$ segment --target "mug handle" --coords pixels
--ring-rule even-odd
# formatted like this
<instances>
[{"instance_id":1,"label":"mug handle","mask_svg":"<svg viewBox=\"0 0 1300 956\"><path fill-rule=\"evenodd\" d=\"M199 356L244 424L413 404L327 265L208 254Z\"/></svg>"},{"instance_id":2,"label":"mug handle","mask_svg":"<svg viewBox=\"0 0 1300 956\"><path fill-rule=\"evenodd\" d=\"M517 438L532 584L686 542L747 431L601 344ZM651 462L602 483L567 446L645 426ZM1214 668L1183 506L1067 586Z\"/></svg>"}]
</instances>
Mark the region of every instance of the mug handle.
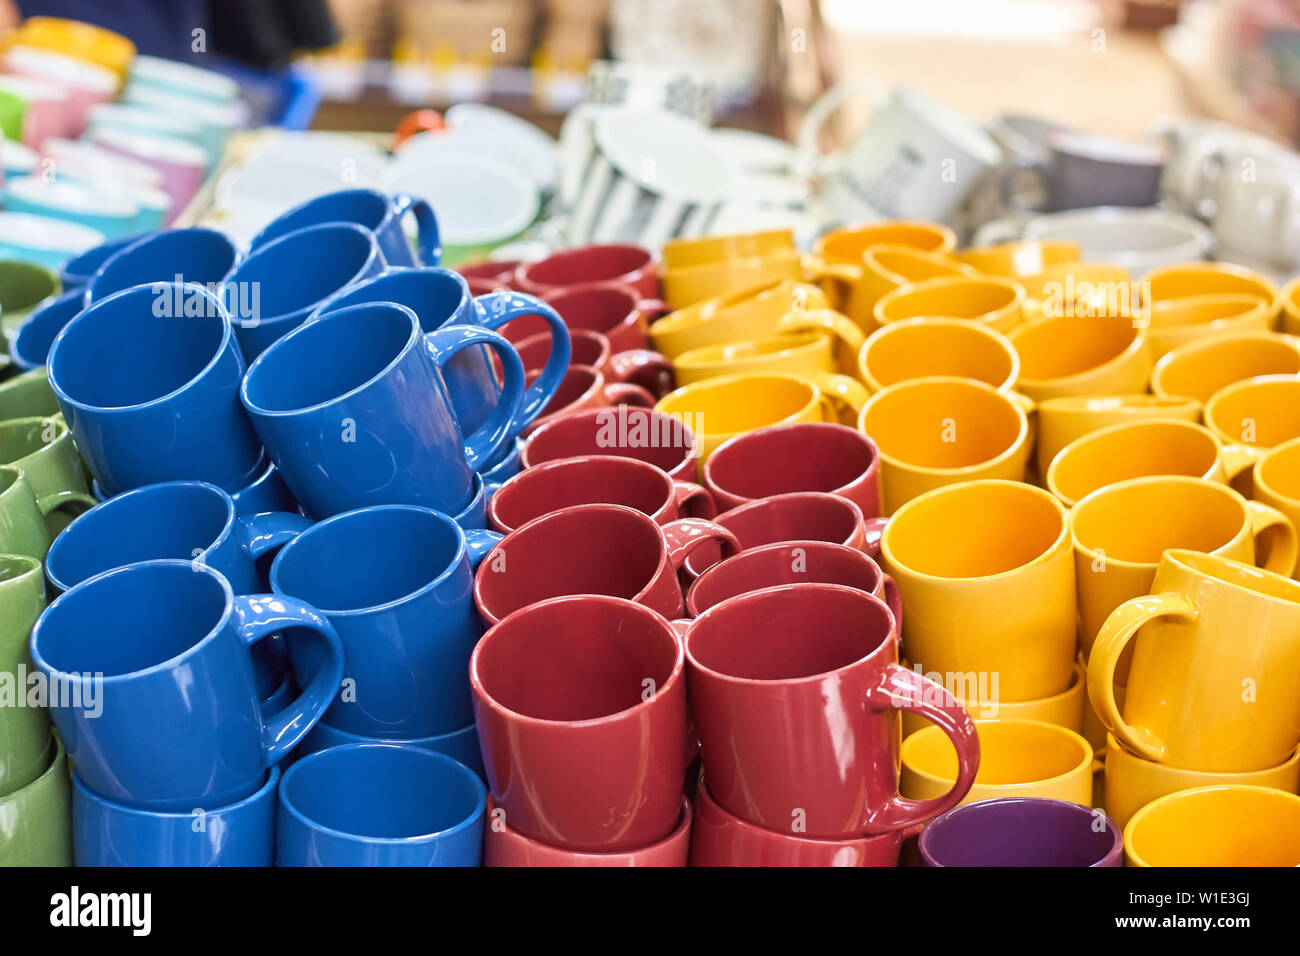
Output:
<instances>
[{"instance_id":1,"label":"mug handle","mask_svg":"<svg viewBox=\"0 0 1300 956\"><path fill-rule=\"evenodd\" d=\"M864 518L865 540L865 550L869 557L876 561L880 560L882 538L890 518L883 516Z\"/></svg>"},{"instance_id":2,"label":"mug handle","mask_svg":"<svg viewBox=\"0 0 1300 956\"><path fill-rule=\"evenodd\" d=\"M1255 466L1262 456L1261 450L1251 446L1242 444L1222 445L1222 460L1225 473L1229 483L1233 482L1241 475Z\"/></svg>"},{"instance_id":3,"label":"mug handle","mask_svg":"<svg viewBox=\"0 0 1300 956\"><path fill-rule=\"evenodd\" d=\"M974 719L942 685L891 661L877 685L868 690L864 699L864 708L875 713L904 709L911 710L939 727L952 743L957 753L958 771L953 787L943 796L917 801L896 794L879 810L870 815L863 828L867 834L883 833L916 825L933 818L953 807L969 792L979 767L980 747Z\"/></svg>"},{"instance_id":4,"label":"mug handle","mask_svg":"<svg viewBox=\"0 0 1300 956\"><path fill-rule=\"evenodd\" d=\"M442 251L439 226L433 209L426 200L406 194L400 194L394 197L394 212L400 221L409 212L415 215L417 226L417 250L420 262L427 267L440 265Z\"/></svg>"},{"instance_id":5,"label":"mug handle","mask_svg":"<svg viewBox=\"0 0 1300 956\"><path fill-rule=\"evenodd\" d=\"M842 374L819 371L809 376L821 392L821 402L827 421L838 421L842 418L850 418L855 422L862 408L871 396L862 384L855 379ZM844 415L842 410L847 410L850 414Z\"/></svg>"},{"instance_id":6,"label":"mug handle","mask_svg":"<svg viewBox=\"0 0 1300 956\"><path fill-rule=\"evenodd\" d=\"M895 632L901 641L903 613L901 593L894 578L888 574L882 571L882 589L883 599L893 615L895 620Z\"/></svg>"},{"instance_id":7,"label":"mug handle","mask_svg":"<svg viewBox=\"0 0 1300 956\"><path fill-rule=\"evenodd\" d=\"M464 439L464 455L471 469L477 471L496 454L522 430L521 409L524 390L524 371L519 355L509 341L490 329L475 325L449 325L426 334L425 341L431 355L440 370L452 356L464 349L478 345L487 345L498 354L505 374L501 397L496 407L479 429Z\"/></svg>"},{"instance_id":8,"label":"mug handle","mask_svg":"<svg viewBox=\"0 0 1300 956\"><path fill-rule=\"evenodd\" d=\"M486 556L500 543L504 536L496 532L484 529L469 529L464 531L464 535L466 543L466 551L471 570L476 570Z\"/></svg>"},{"instance_id":9,"label":"mug handle","mask_svg":"<svg viewBox=\"0 0 1300 956\"><path fill-rule=\"evenodd\" d=\"M661 529L667 544L669 560L676 572L682 572L685 568L685 562L694 551L705 542L712 541L720 546L722 560L741 552L743 547L733 532L708 520L697 518L686 518L664 524Z\"/></svg>"},{"instance_id":10,"label":"mug handle","mask_svg":"<svg viewBox=\"0 0 1300 956\"><path fill-rule=\"evenodd\" d=\"M1290 578L1295 571L1297 558L1300 554L1300 545L1295 527L1291 520L1278 510L1257 501L1246 501L1247 508L1252 534L1257 539L1266 532L1273 531L1275 535L1269 543L1267 554L1260 567Z\"/></svg>"},{"instance_id":11,"label":"mug handle","mask_svg":"<svg viewBox=\"0 0 1300 956\"><path fill-rule=\"evenodd\" d=\"M47 517L53 512L69 506L84 506L84 510L76 513L80 514L97 506L100 502L92 496L72 491L59 491L37 498L37 505L42 517Z\"/></svg>"},{"instance_id":12,"label":"mug handle","mask_svg":"<svg viewBox=\"0 0 1300 956\"><path fill-rule=\"evenodd\" d=\"M624 405L652 409L656 406L656 400L650 392L640 386L631 383L616 382L605 385L604 397L615 407Z\"/></svg>"},{"instance_id":13,"label":"mug handle","mask_svg":"<svg viewBox=\"0 0 1300 956\"><path fill-rule=\"evenodd\" d=\"M341 642L332 624L314 608L288 596L274 595L237 595L234 599L234 615L237 633L250 648L260 640L290 628L304 628L316 633L325 644L326 653L311 680L298 696L275 715L263 717L264 747L267 767L275 765L292 751L329 707L342 681L344 672L344 656Z\"/></svg>"},{"instance_id":14,"label":"mug handle","mask_svg":"<svg viewBox=\"0 0 1300 956\"><path fill-rule=\"evenodd\" d=\"M840 313L830 309L819 309L807 311L792 311L787 314L777 323L776 332L797 331L818 331L827 332L833 340L837 340L852 358L856 358L865 342L865 336L859 326Z\"/></svg>"},{"instance_id":15,"label":"mug handle","mask_svg":"<svg viewBox=\"0 0 1300 956\"><path fill-rule=\"evenodd\" d=\"M632 349L612 354L609 363L609 376L616 384L631 383L644 388L652 394L664 395L675 388L675 371L672 362L660 353L647 349Z\"/></svg>"},{"instance_id":16,"label":"mug handle","mask_svg":"<svg viewBox=\"0 0 1300 956\"><path fill-rule=\"evenodd\" d=\"M865 78L859 78L839 83L822 95L807 112L798 132L794 165L796 172L807 174L818 173L831 174L839 164L824 163L825 168L818 170L818 139L824 125L844 101L854 96L863 96L870 100L874 108L880 108L889 97L881 86Z\"/></svg>"},{"instance_id":17,"label":"mug handle","mask_svg":"<svg viewBox=\"0 0 1300 956\"><path fill-rule=\"evenodd\" d=\"M683 481L673 481L673 498L679 512L693 518L711 519L717 516L717 508L712 493L699 484Z\"/></svg>"},{"instance_id":18,"label":"mug handle","mask_svg":"<svg viewBox=\"0 0 1300 956\"><path fill-rule=\"evenodd\" d=\"M248 556L255 559L288 543L313 525L313 521L298 513L277 511L271 511L237 518L242 548Z\"/></svg>"},{"instance_id":19,"label":"mug handle","mask_svg":"<svg viewBox=\"0 0 1300 956\"><path fill-rule=\"evenodd\" d=\"M537 315L544 319L549 328L551 339L550 353L541 374L525 392L520 414L522 425L530 424L547 405L558 389L570 364L571 350L569 331L560 315L548 304L533 296L515 292L501 291L483 295L474 300L483 327L496 331L511 321L524 316Z\"/></svg>"},{"instance_id":20,"label":"mug handle","mask_svg":"<svg viewBox=\"0 0 1300 956\"><path fill-rule=\"evenodd\" d=\"M1118 607L1105 622L1094 643L1089 657L1087 671L1087 690L1092 705L1099 718L1111 733L1137 755L1156 762L1163 760L1165 747L1162 741L1149 730L1129 725L1123 720L1114 696L1115 668L1124 649L1142 626L1154 620L1163 618L1184 623L1193 623L1199 614L1197 606L1187 598L1171 591L1131 599Z\"/></svg>"}]
</instances>

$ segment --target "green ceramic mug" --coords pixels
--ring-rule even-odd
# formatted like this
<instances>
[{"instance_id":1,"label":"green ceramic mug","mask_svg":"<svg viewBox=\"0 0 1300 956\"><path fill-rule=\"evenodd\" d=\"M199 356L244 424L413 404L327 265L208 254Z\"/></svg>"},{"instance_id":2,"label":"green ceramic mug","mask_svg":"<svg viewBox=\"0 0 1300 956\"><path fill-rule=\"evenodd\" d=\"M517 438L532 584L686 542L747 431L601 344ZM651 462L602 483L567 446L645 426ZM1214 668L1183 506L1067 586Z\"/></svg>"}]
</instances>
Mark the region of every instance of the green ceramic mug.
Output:
<instances>
[{"instance_id":1,"label":"green ceramic mug","mask_svg":"<svg viewBox=\"0 0 1300 956\"><path fill-rule=\"evenodd\" d=\"M71 781L64 748L57 734L51 734L47 755L47 767L39 777L24 787L0 799L0 867L15 866L71 866L73 861L70 787Z\"/></svg>"},{"instance_id":2,"label":"green ceramic mug","mask_svg":"<svg viewBox=\"0 0 1300 956\"><path fill-rule=\"evenodd\" d=\"M0 553L26 555L42 561L50 546L55 529L60 530L73 518L99 503L92 496L73 491L62 491L37 498L21 469L13 465L0 465ZM63 516L50 520L52 513L62 511Z\"/></svg>"},{"instance_id":3,"label":"green ceramic mug","mask_svg":"<svg viewBox=\"0 0 1300 956\"><path fill-rule=\"evenodd\" d=\"M31 659L28 639L33 625L45 606L44 576L41 560L24 555L0 554L0 795L8 794L26 786L42 774L49 762L50 719L43 706L29 706L27 676L38 673ZM0 817L0 834L5 829Z\"/></svg>"},{"instance_id":4,"label":"green ceramic mug","mask_svg":"<svg viewBox=\"0 0 1300 956\"><path fill-rule=\"evenodd\" d=\"M36 308L47 299L58 295L62 290L61 281L55 273L41 265L13 260L0 260L0 326L4 333L4 347L7 352L8 343L19 328Z\"/></svg>"},{"instance_id":5,"label":"green ceramic mug","mask_svg":"<svg viewBox=\"0 0 1300 956\"><path fill-rule=\"evenodd\" d=\"M86 471L72 440L71 434L61 416L48 417L25 417L0 422L0 464L12 464L22 469L37 499L62 492L91 493Z\"/></svg>"},{"instance_id":6,"label":"green ceramic mug","mask_svg":"<svg viewBox=\"0 0 1300 956\"><path fill-rule=\"evenodd\" d=\"M0 421L17 418L54 416L61 413L45 368L38 368L18 375L0 382Z\"/></svg>"}]
</instances>

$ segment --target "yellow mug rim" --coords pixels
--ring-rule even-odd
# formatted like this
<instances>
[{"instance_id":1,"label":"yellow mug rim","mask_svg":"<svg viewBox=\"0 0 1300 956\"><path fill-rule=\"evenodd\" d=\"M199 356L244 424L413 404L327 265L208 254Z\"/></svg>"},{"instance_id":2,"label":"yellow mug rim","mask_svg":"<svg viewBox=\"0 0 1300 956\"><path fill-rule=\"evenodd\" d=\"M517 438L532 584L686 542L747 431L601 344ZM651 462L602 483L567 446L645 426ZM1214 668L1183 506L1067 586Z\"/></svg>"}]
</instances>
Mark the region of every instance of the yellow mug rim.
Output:
<instances>
[{"instance_id":1,"label":"yellow mug rim","mask_svg":"<svg viewBox=\"0 0 1300 956\"><path fill-rule=\"evenodd\" d=\"M1028 718L972 719L977 730L982 726L994 724L1005 725L1032 726L1042 732L1056 735L1082 748L1083 758L1069 769L1053 776L1005 784L982 784L977 781L974 785L992 788L1007 788L1037 786L1062 782L1085 771L1091 776L1095 755L1091 744L1078 732L1061 725ZM918 768L908 762L909 741L912 750L924 744L924 740L916 744L917 739L927 734L932 736L944 733L937 725L930 725L919 730L905 738L900 749L900 763L916 776L938 785L951 784L955 778L943 777Z\"/></svg>"}]
</instances>

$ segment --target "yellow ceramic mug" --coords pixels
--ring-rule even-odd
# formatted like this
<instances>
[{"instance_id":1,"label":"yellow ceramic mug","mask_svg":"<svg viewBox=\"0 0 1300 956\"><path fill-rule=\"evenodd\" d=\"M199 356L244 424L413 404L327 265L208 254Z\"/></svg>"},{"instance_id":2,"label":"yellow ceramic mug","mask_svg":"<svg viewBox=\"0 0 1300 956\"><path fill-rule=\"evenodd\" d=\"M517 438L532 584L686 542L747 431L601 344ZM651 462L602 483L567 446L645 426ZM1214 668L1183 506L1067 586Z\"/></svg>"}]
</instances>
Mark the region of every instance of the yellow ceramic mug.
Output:
<instances>
[{"instance_id":1,"label":"yellow ceramic mug","mask_svg":"<svg viewBox=\"0 0 1300 956\"><path fill-rule=\"evenodd\" d=\"M1260 296L1245 294L1209 294L1198 296L1154 302L1148 312L1148 336L1153 356L1158 359L1173 350L1194 342L1236 332L1268 331L1272 325L1269 301Z\"/></svg>"},{"instance_id":2,"label":"yellow ceramic mug","mask_svg":"<svg viewBox=\"0 0 1300 956\"><path fill-rule=\"evenodd\" d=\"M1146 760L1128 753L1108 734L1105 761L1105 806L1107 814L1122 829L1138 810L1158 798L1181 790L1211 786L1244 785L1270 787L1293 793L1300 787L1300 749L1283 763L1263 770L1235 773L1217 773L1183 770Z\"/></svg>"},{"instance_id":3,"label":"yellow ceramic mug","mask_svg":"<svg viewBox=\"0 0 1300 956\"><path fill-rule=\"evenodd\" d=\"M1149 595L1122 604L1102 626L1089 659L1088 690L1101 721L1128 750L1144 758L1182 768L1220 772L1257 770L1284 762L1300 741L1300 582L1226 558L1183 550L1168 550L1161 559ZM1122 717L1112 694L1116 664L1136 635Z\"/></svg>"},{"instance_id":4,"label":"yellow ceramic mug","mask_svg":"<svg viewBox=\"0 0 1300 956\"><path fill-rule=\"evenodd\" d=\"M1025 317L1030 323L1046 317L1067 316L1085 317L1106 316L1121 316L1131 319L1144 316L1144 302L1139 284L1133 282L1129 271L1121 266L1088 262L1072 262L1048 267L1041 272L1018 279L1026 291Z\"/></svg>"},{"instance_id":5,"label":"yellow ceramic mug","mask_svg":"<svg viewBox=\"0 0 1300 956\"><path fill-rule=\"evenodd\" d=\"M1275 508L1245 499L1225 485L1191 477L1161 475L1122 480L1097 490L1080 501L1069 516L1075 559L1081 645L1086 655L1111 614L1124 602L1149 593L1161 556L1167 549L1186 549L1260 566L1287 577L1294 572L1298 550L1295 525ZM1128 671L1122 659L1115 668L1115 680L1128 686Z\"/></svg>"},{"instance_id":6,"label":"yellow ceramic mug","mask_svg":"<svg viewBox=\"0 0 1300 956\"><path fill-rule=\"evenodd\" d=\"M1151 375L1151 390L1156 396L1189 398L1204 403L1225 386L1263 375L1300 375L1300 339L1289 335L1264 331L1249 331L1222 334L1192 341L1166 353L1156 363Z\"/></svg>"},{"instance_id":7,"label":"yellow ceramic mug","mask_svg":"<svg viewBox=\"0 0 1300 956\"><path fill-rule=\"evenodd\" d=\"M967 248L953 254L953 258L972 267L981 273L1016 279L1038 275L1048 268L1078 261L1082 254L1080 246L1074 242L1066 240L1020 240L987 246Z\"/></svg>"},{"instance_id":8,"label":"yellow ceramic mug","mask_svg":"<svg viewBox=\"0 0 1300 956\"><path fill-rule=\"evenodd\" d=\"M981 479L937 489L908 502L890 519L882 537L882 565L895 580L904 608L902 634L906 657L925 671L944 674L997 673L1000 702L1033 701L1063 692L1071 685L1076 643L1074 566L1064 507L1047 492L1020 482Z\"/></svg>"},{"instance_id":9,"label":"yellow ceramic mug","mask_svg":"<svg viewBox=\"0 0 1300 956\"><path fill-rule=\"evenodd\" d=\"M1276 446L1265 454L1254 466L1252 495L1255 500L1276 509L1288 517L1300 529L1300 439L1294 439ZM1299 567L1293 577L1300 577Z\"/></svg>"},{"instance_id":10,"label":"yellow ceramic mug","mask_svg":"<svg viewBox=\"0 0 1300 956\"><path fill-rule=\"evenodd\" d=\"M1086 496L1101 488L1129 479L1160 475L1175 475L1206 479L1223 484L1245 464L1236 454L1224 449L1215 436L1204 427L1193 422L1173 419L1147 419L1127 422L1097 430L1072 442L1054 458L1045 475L1046 487L1068 507L1073 507Z\"/></svg>"},{"instance_id":11,"label":"yellow ceramic mug","mask_svg":"<svg viewBox=\"0 0 1300 956\"><path fill-rule=\"evenodd\" d=\"M1025 297L1024 289L1014 280L991 276L951 276L930 279L902 286L883 296L873 307L873 318L877 326L915 317L941 317L983 322L1004 333L1008 333L1022 322Z\"/></svg>"},{"instance_id":12,"label":"yellow ceramic mug","mask_svg":"<svg viewBox=\"0 0 1300 956\"><path fill-rule=\"evenodd\" d=\"M860 264L827 266L822 276L822 283L832 300L843 303L843 311L864 330L871 331L876 327L873 311L875 305L883 296L904 285L939 277L973 277L978 274L969 267L954 261L945 255L903 246L889 245L875 245L862 252Z\"/></svg>"},{"instance_id":13,"label":"yellow ceramic mug","mask_svg":"<svg viewBox=\"0 0 1300 956\"><path fill-rule=\"evenodd\" d=\"M861 331L844 316L830 309L788 313L777 325L776 335L760 339L701 347L681 353L674 361L677 384L682 385L730 374L776 372L806 375L837 370L850 373L854 370L854 360L865 341Z\"/></svg>"},{"instance_id":14,"label":"yellow ceramic mug","mask_svg":"<svg viewBox=\"0 0 1300 956\"><path fill-rule=\"evenodd\" d=\"M674 267L665 267L662 278L664 300L670 309L677 310L698 302L737 291L783 280L801 280L805 270L805 257L794 248L792 238L789 247L775 249L765 254L708 261ZM708 243L711 239L679 241ZM710 237L719 238L744 239L749 237ZM775 235L789 236L788 230Z\"/></svg>"},{"instance_id":15,"label":"yellow ceramic mug","mask_svg":"<svg viewBox=\"0 0 1300 956\"><path fill-rule=\"evenodd\" d=\"M847 376L819 372L809 376L773 373L717 377L681 387L659 400L655 410L680 418L697 436L701 465L719 444L731 437L770 425L825 421L849 423L868 396L862 385Z\"/></svg>"},{"instance_id":16,"label":"yellow ceramic mug","mask_svg":"<svg viewBox=\"0 0 1300 956\"><path fill-rule=\"evenodd\" d=\"M1151 303L1204 296L1231 295L1257 296L1265 300L1268 318L1266 327L1272 328L1282 308L1282 300L1276 285L1261 273L1234 264L1213 262L1190 262L1160 267L1142 276Z\"/></svg>"},{"instance_id":17,"label":"yellow ceramic mug","mask_svg":"<svg viewBox=\"0 0 1300 956\"><path fill-rule=\"evenodd\" d=\"M1001 798L1049 798L1092 806L1093 749L1078 732L1038 720L975 720L980 746L980 760L975 782L961 803ZM957 758L951 743L937 726L928 726L904 739L901 751L900 793L909 800L928 799L949 792L956 778Z\"/></svg>"},{"instance_id":18,"label":"yellow ceramic mug","mask_svg":"<svg viewBox=\"0 0 1300 956\"><path fill-rule=\"evenodd\" d=\"M1300 336L1300 276L1290 282L1281 294L1283 310L1282 327L1286 333Z\"/></svg>"},{"instance_id":19,"label":"yellow ceramic mug","mask_svg":"<svg viewBox=\"0 0 1300 956\"><path fill-rule=\"evenodd\" d=\"M875 441L880 451L884 513L891 514L919 494L954 483L982 478L1023 480L1029 453L1029 422L1021 405L1008 394L976 380L949 376L912 379L887 387L871 396L861 411L858 429Z\"/></svg>"},{"instance_id":20,"label":"yellow ceramic mug","mask_svg":"<svg viewBox=\"0 0 1300 956\"><path fill-rule=\"evenodd\" d=\"M1002 701L996 675L984 675L982 687L979 674L946 675L936 672L926 675L947 688L972 717L977 720L1033 720L1058 725L1076 732L1081 732L1086 693L1084 666L1076 662L1068 689L1049 697L1025 701ZM911 710L902 710L902 733L905 738L930 725Z\"/></svg>"},{"instance_id":21,"label":"yellow ceramic mug","mask_svg":"<svg viewBox=\"0 0 1300 956\"><path fill-rule=\"evenodd\" d=\"M670 239L662 248L662 265L665 270L686 269L714 263L760 258L792 251L796 248L793 232L787 228L746 233L718 235L702 237Z\"/></svg>"},{"instance_id":22,"label":"yellow ceramic mug","mask_svg":"<svg viewBox=\"0 0 1300 956\"><path fill-rule=\"evenodd\" d=\"M1083 437L1112 426L1155 419L1174 419L1187 422L1200 422L1202 404L1194 400L1162 398L1143 394L1111 396L1070 396L1046 400L1037 406L1037 458L1038 474L1046 479L1050 472L1050 466L1064 448Z\"/></svg>"},{"instance_id":23,"label":"yellow ceramic mug","mask_svg":"<svg viewBox=\"0 0 1300 956\"><path fill-rule=\"evenodd\" d=\"M1124 830L1125 855L1128 866L1151 867L1300 867L1300 796L1270 787L1231 785L1187 789L1161 797L1134 813Z\"/></svg>"},{"instance_id":24,"label":"yellow ceramic mug","mask_svg":"<svg viewBox=\"0 0 1300 956\"><path fill-rule=\"evenodd\" d=\"M858 356L858 375L870 391L875 392L900 382L922 377L951 376L975 379L1004 391L1013 389L1019 374L1019 358L1007 338L990 326L956 319L918 318L895 322L881 328L868 337Z\"/></svg>"},{"instance_id":25,"label":"yellow ceramic mug","mask_svg":"<svg viewBox=\"0 0 1300 956\"><path fill-rule=\"evenodd\" d=\"M1219 390L1207 402L1204 409L1205 424L1226 445L1244 446L1242 450L1253 462L1263 456L1267 449L1300 436L1300 376L1271 375L1261 376L1232 384Z\"/></svg>"},{"instance_id":26,"label":"yellow ceramic mug","mask_svg":"<svg viewBox=\"0 0 1300 956\"><path fill-rule=\"evenodd\" d=\"M1045 318L1020 326L1008 336L1020 358L1019 391L1038 402L1057 397L1084 395L1117 395L1144 392L1150 375L1152 363L1143 328L1137 327L1130 318L1122 316L1061 316Z\"/></svg>"},{"instance_id":27,"label":"yellow ceramic mug","mask_svg":"<svg viewBox=\"0 0 1300 956\"><path fill-rule=\"evenodd\" d=\"M764 338L775 332L782 319L790 312L819 310L827 308L826 298L818 287L789 280L783 280L706 300L678 310L652 323L649 333L655 349L671 359L694 348Z\"/></svg>"},{"instance_id":28,"label":"yellow ceramic mug","mask_svg":"<svg viewBox=\"0 0 1300 956\"><path fill-rule=\"evenodd\" d=\"M852 288L863 278L865 252L880 245L910 249L944 258L956 247L956 234L946 226L918 221L888 220L869 224L848 226L823 234L814 245L815 273L833 306L842 311L848 311L848 297Z\"/></svg>"}]
</instances>

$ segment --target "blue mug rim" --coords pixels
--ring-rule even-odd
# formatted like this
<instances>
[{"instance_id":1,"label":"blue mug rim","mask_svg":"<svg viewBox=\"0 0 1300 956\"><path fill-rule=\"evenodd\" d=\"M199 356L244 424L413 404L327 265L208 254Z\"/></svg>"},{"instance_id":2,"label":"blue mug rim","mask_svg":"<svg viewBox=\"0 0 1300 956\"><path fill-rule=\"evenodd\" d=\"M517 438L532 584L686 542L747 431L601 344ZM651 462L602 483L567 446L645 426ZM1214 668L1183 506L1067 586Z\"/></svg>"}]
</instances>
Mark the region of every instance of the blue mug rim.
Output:
<instances>
[{"instance_id":1,"label":"blue mug rim","mask_svg":"<svg viewBox=\"0 0 1300 956\"><path fill-rule=\"evenodd\" d=\"M122 413L157 406L170 401L191 388L221 362L231 344L234 333L229 317L220 298L198 283L182 283L182 289L197 289L217 306L216 319L222 323L221 337L212 357L193 377L166 394L145 402L121 406L98 406L79 401L68 394L56 379L56 361L61 351L61 347L74 329L97 309L104 308L122 298L146 292L152 296L158 283L148 283L127 288L95 302L84 309L63 328L51 344L46 365L51 386L59 400L79 410L96 413Z\"/></svg>"},{"instance_id":2,"label":"blue mug rim","mask_svg":"<svg viewBox=\"0 0 1300 956\"><path fill-rule=\"evenodd\" d=\"M465 532L456 521L443 512L421 506L396 504L363 507L331 516L312 525L282 547L273 560L269 575L271 590L279 595L304 599L281 589L279 585L281 566L285 553L298 546L303 539L315 534L324 534L332 530L332 526L351 520L363 521L372 514L403 512L433 517L453 529L457 542L456 553L444 569L434 578L412 591L384 603L360 608L335 609L312 603L313 607L329 618L361 616L385 611L414 601L435 589L449 578L465 557L467 549Z\"/></svg>"},{"instance_id":3,"label":"blue mug rim","mask_svg":"<svg viewBox=\"0 0 1300 956\"><path fill-rule=\"evenodd\" d=\"M384 213L380 219L381 224L392 210L394 199L393 195L374 188L358 186L334 191L313 196L282 212L266 225L249 241L248 246L251 255L281 238L290 234L313 226L336 223L357 225L374 233L374 229L348 220L323 220L283 232L269 240L264 238L267 232L280 222L301 212L324 198L336 198L342 195L353 195L379 199L384 204Z\"/></svg>"},{"instance_id":4,"label":"blue mug rim","mask_svg":"<svg viewBox=\"0 0 1300 956\"><path fill-rule=\"evenodd\" d=\"M46 361L37 362L25 353L21 346L37 327L33 322L51 310L70 302L75 303L78 298L84 299L82 287L75 287L70 289L66 289L58 295L50 298L43 304L34 309L16 332L10 344L10 358L15 366L24 371L45 367ZM45 356L48 360L49 349L47 348ZM68 322L76 318L75 314Z\"/></svg>"},{"instance_id":5,"label":"blue mug rim","mask_svg":"<svg viewBox=\"0 0 1300 956\"><path fill-rule=\"evenodd\" d=\"M92 290L95 283L116 259L147 244L155 242L174 242L174 236L178 234L190 234L201 233L217 237L225 242L233 252L232 269L236 267L241 260L239 249L225 232L202 226L190 226L176 229L162 229L135 234L135 241L125 244L109 256L90 276L83 288L87 308L109 299L113 296L134 286L103 296L92 299ZM174 280L161 280L170 284ZM151 286L158 283L144 283ZM191 284L203 286L196 282Z\"/></svg>"},{"instance_id":6,"label":"blue mug rim","mask_svg":"<svg viewBox=\"0 0 1300 956\"><path fill-rule=\"evenodd\" d=\"M322 727L330 733L346 739L344 743L330 745L335 746L358 743L385 743L415 746L424 749L429 749L431 744L441 741L447 741L460 736L477 733L477 723L473 721L457 729L438 734L418 737L389 737L381 738L357 733L339 728L327 723L322 718L312 729L308 737Z\"/></svg>"},{"instance_id":7,"label":"blue mug rim","mask_svg":"<svg viewBox=\"0 0 1300 956\"><path fill-rule=\"evenodd\" d=\"M300 325L275 341L259 355L247 369L240 384L240 398L245 407L252 413L265 418L288 418L317 412L351 399L387 376L422 340L424 335L415 312L408 307L389 302L369 302L343 308L312 321ZM323 323L330 322L349 321L353 315L362 311L375 309L396 311L404 314L411 324L411 331L406 341L385 366L365 381L342 394L334 396L310 406L279 410L265 409L249 398L249 383L256 373L261 376L270 356L291 346L287 344L305 334L316 334Z\"/></svg>"},{"instance_id":8,"label":"blue mug rim","mask_svg":"<svg viewBox=\"0 0 1300 956\"><path fill-rule=\"evenodd\" d=\"M65 542L64 549L68 547L69 531L89 515L122 500L150 493L159 495L160 489L183 488L198 488L206 492L215 492L218 497L224 499L227 514L222 530L210 545L204 548L201 554L191 560L198 561L228 539L233 532L238 513L232 498L226 491L211 483L194 480L175 480L136 487L106 499L77 517L64 528L51 544L45 558L45 572L51 583L65 592L103 571L72 584L67 584L52 571L51 555L60 542ZM120 567L148 562L130 562Z\"/></svg>"},{"instance_id":9,"label":"blue mug rim","mask_svg":"<svg viewBox=\"0 0 1300 956\"><path fill-rule=\"evenodd\" d=\"M162 819L167 821L188 822L193 819L194 811L157 811L130 806L109 800L88 787L74 768L71 773L74 787L86 799L112 813L149 819ZM279 765L273 765L268 769L266 782L254 793L236 802L212 808L199 808L206 817L235 812L260 801L273 797L281 776Z\"/></svg>"},{"instance_id":10,"label":"blue mug rim","mask_svg":"<svg viewBox=\"0 0 1300 956\"><path fill-rule=\"evenodd\" d=\"M215 569L189 561L174 559L156 559L123 566L105 571L77 584L50 603L32 628L28 644L34 663L43 671L71 684L84 683L85 675L53 667L40 651L38 644L43 631L47 628L50 612L84 590L114 576L138 573L143 569L164 566L183 568L190 574L205 574L215 580L224 592L224 605L218 619L206 633L177 654L165 660L147 667L121 673L101 675L98 679L105 684L123 682L172 670L181 662L196 655L214 641L233 616L235 595L227 579Z\"/></svg>"},{"instance_id":11,"label":"blue mug rim","mask_svg":"<svg viewBox=\"0 0 1300 956\"><path fill-rule=\"evenodd\" d=\"M486 813L487 790L482 781L473 770L451 757L441 753L407 744L383 741L340 744L305 756L297 761L284 773L278 803L301 826L311 832L326 834L337 839L360 845L415 846L443 840L473 827ZM325 826L308 817L294 805L289 795L289 786L293 777L305 764L327 758L332 754L375 748L419 754L419 759L430 759L450 765L451 772L461 774L473 784L476 795L475 808L468 816L452 826L440 831L403 837L371 837L350 833Z\"/></svg>"},{"instance_id":12,"label":"blue mug rim","mask_svg":"<svg viewBox=\"0 0 1300 956\"><path fill-rule=\"evenodd\" d=\"M387 300L375 299L335 308L335 303L383 281L411 274L433 273L449 275L459 286L460 296L456 311L471 306L476 301L464 277L454 270L443 266L419 265L415 266L390 266L384 271L377 275L339 290L323 301L310 315L307 321L316 321L334 313L349 308L380 303ZM441 329L451 321L450 315L436 326Z\"/></svg>"}]
</instances>

